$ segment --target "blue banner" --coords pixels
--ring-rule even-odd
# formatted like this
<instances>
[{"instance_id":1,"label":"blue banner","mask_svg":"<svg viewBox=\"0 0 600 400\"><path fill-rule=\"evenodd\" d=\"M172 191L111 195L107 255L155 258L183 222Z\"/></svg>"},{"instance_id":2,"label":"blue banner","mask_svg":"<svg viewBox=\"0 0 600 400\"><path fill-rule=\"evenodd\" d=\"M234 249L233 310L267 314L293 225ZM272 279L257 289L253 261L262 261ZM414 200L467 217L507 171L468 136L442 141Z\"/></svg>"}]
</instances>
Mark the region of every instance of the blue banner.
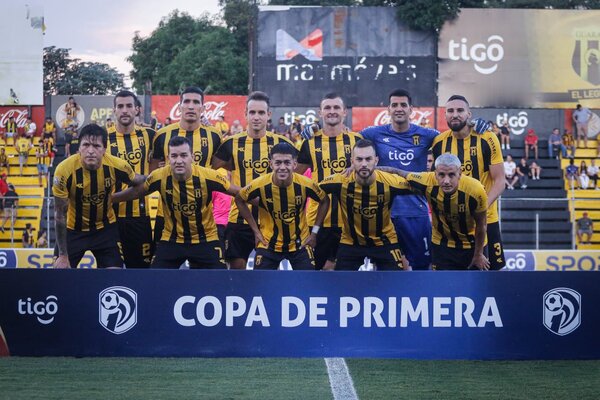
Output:
<instances>
[{"instance_id":1,"label":"blue banner","mask_svg":"<svg viewBox=\"0 0 600 400\"><path fill-rule=\"evenodd\" d=\"M570 274L555 272L490 273L468 272L354 272L211 271L64 270L0 269L0 333L0 355L3 347L14 356L189 356L222 357L380 357L424 359L599 359L600 351L597 341L600 336L600 274L589 272Z\"/></svg>"}]
</instances>

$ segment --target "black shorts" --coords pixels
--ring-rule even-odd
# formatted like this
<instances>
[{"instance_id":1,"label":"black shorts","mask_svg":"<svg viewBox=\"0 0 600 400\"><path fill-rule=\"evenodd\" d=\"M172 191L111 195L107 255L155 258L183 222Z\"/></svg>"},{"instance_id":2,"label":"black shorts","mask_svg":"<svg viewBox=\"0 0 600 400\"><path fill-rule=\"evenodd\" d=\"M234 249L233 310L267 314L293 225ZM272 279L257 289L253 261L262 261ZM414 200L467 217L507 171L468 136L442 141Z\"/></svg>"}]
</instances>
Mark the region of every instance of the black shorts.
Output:
<instances>
[{"instance_id":1,"label":"black shorts","mask_svg":"<svg viewBox=\"0 0 600 400\"><path fill-rule=\"evenodd\" d=\"M489 254L490 270L498 270L502 269L505 265L505 258L501 236L499 222L487 224L487 238L488 242L487 247L487 254Z\"/></svg>"},{"instance_id":2,"label":"black shorts","mask_svg":"<svg viewBox=\"0 0 600 400\"><path fill-rule=\"evenodd\" d=\"M473 258L474 252L474 248L468 249L457 249L439 245L432 243L432 270L467 270ZM473 268L470 270L480 270L477 268Z\"/></svg>"},{"instance_id":3,"label":"black shorts","mask_svg":"<svg viewBox=\"0 0 600 400\"><path fill-rule=\"evenodd\" d=\"M247 260L255 245L255 239L254 234L249 226L246 224L233 223L229 222L225 231L225 259L228 260L239 258Z\"/></svg>"},{"instance_id":4,"label":"black shorts","mask_svg":"<svg viewBox=\"0 0 600 400\"><path fill-rule=\"evenodd\" d=\"M218 240L208 242L193 244L176 243L164 241L158 241L156 251L151 264L151 268L156 269L168 268L169 269L178 269L186 260L189 261L190 269L227 269L226 265L223 258L223 251L221 247L220 242Z\"/></svg>"},{"instance_id":5,"label":"black shorts","mask_svg":"<svg viewBox=\"0 0 600 400\"><path fill-rule=\"evenodd\" d=\"M337 227L321 227L317 235L316 247L314 249L315 266L317 270L321 270L327 261L335 261L341 237L341 228Z\"/></svg>"},{"instance_id":6,"label":"black shorts","mask_svg":"<svg viewBox=\"0 0 600 400\"><path fill-rule=\"evenodd\" d=\"M221 243L222 248L225 249L225 240L226 225L217 224L217 232L219 239L219 240Z\"/></svg>"},{"instance_id":7,"label":"black shorts","mask_svg":"<svg viewBox=\"0 0 600 400\"><path fill-rule=\"evenodd\" d=\"M336 270L349 271L357 271L364 263L365 257L368 257L372 263L376 264L378 271L403 271L402 258L402 253L399 244L369 247L363 246L353 246L340 243L337 255Z\"/></svg>"},{"instance_id":8,"label":"black shorts","mask_svg":"<svg viewBox=\"0 0 600 400\"><path fill-rule=\"evenodd\" d=\"M293 270L315 270L315 263L313 253L311 249L306 247L299 250L291 252L278 252L271 250L257 247L254 262L254 270L277 270L281 261L287 258Z\"/></svg>"},{"instance_id":9,"label":"black shorts","mask_svg":"<svg viewBox=\"0 0 600 400\"><path fill-rule=\"evenodd\" d=\"M157 244L161 239L162 232L164 228L164 217L160 216L157 215L155 219L154 230L154 240Z\"/></svg>"},{"instance_id":10,"label":"black shorts","mask_svg":"<svg viewBox=\"0 0 600 400\"><path fill-rule=\"evenodd\" d=\"M76 268L87 250L90 250L96 259L96 264L98 268L114 267L123 267L123 260L119 238L119 232L116 222L96 231L82 232L67 229L67 244L68 256L71 268ZM58 248L55 246L55 257L58 257Z\"/></svg>"},{"instance_id":11,"label":"black shorts","mask_svg":"<svg viewBox=\"0 0 600 400\"><path fill-rule=\"evenodd\" d=\"M155 245L152 239L152 231L150 217L146 216L141 217L119 218L117 220L120 238L123 238L122 243L122 248L124 260L126 268L148 268L154 253Z\"/></svg>"}]
</instances>

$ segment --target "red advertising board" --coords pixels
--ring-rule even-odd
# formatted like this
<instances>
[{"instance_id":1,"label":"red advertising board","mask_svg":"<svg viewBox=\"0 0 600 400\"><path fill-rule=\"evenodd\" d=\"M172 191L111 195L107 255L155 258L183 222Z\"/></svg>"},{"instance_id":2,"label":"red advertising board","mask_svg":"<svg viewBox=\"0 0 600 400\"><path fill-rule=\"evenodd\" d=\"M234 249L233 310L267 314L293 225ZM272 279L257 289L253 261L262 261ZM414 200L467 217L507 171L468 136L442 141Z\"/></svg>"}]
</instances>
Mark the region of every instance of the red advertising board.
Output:
<instances>
[{"instance_id":1,"label":"red advertising board","mask_svg":"<svg viewBox=\"0 0 600 400\"><path fill-rule=\"evenodd\" d=\"M352 107L352 129L355 131L359 131L369 126L373 126L384 125L390 123L390 119L388 113L387 108L381 107ZM419 124L424 120L427 120L427 125L431 127L434 122L434 107L414 107L410 118L412 123Z\"/></svg>"},{"instance_id":2,"label":"red advertising board","mask_svg":"<svg viewBox=\"0 0 600 400\"><path fill-rule=\"evenodd\" d=\"M0 106L0 129L4 129L8 120L11 116L14 118L20 133L22 131L28 117L28 107L24 106ZM41 128L45 118L45 111L44 106L33 106L31 109L31 119L36 123L38 135L41 131Z\"/></svg>"},{"instance_id":3,"label":"red advertising board","mask_svg":"<svg viewBox=\"0 0 600 400\"><path fill-rule=\"evenodd\" d=\"M239 120L243 127L245 124L245 110L246 96L234 95L207 95L204 100L205 110L205 116L212 122L216 122L219 116L224 115L226 123L231 124L235 119ZM156 111L158 120L163 123L168 116L174 122L180 120L181 116L179 108L179 96L175 95L154 95L152 98L152 110Z\"/></svg>"}]
</instances>

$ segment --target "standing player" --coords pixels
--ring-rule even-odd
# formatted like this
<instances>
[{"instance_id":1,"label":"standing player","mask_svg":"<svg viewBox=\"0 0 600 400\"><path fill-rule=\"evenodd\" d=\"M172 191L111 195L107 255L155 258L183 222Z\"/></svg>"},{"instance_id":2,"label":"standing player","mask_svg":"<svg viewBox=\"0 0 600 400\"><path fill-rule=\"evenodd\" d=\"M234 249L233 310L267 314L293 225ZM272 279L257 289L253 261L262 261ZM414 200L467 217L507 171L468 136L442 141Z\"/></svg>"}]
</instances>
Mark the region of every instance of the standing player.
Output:
<instances>
[{"instance_id":1,"label":"standing player","mask_svg":"<svg viewBox=\"0 0 600 400\"><path fill-rule=\"evenodd\" d=\"M294 270L315 270L313 251L317 243L317 234L329 207L329 197L309 178L293 172L297 165L297 150L288 143L280 143L273 147L270 154L270 165L272 172L256 179L240 191L235 200L240 215L247 221L255 236L256 252L254 268L277 270L282 259L287 259ZM318 202L315 223L310 234L306 220L305 207L308 198ZM246 203L258 198L259 216L261 223L260 230Z\"/></svg>"},{"instance_id":2,"label":"standing player","mask_svg":"<svg viewBox=\"0 0 600 400\"><path fill-rule=\"evenodd\" d=\"M390 93L388 109L391 123L386 125L366 128L361 133L364 138L370 140L374 143L381 166L399 168L407 171L416 172L426 171L427 153L434 139L438 135L438 131L410 123L410 116L412 112L412 100L410 95L406 90L398 89ZM431 223L429 217L427 202L422 194L413 194L395 197L391 212L392 219L402 250L413 269L419 270L429 269L431 262L430 244L431 240Z\"/></svg>"},{"instance_id":3,"label":"standing player","mask_svg":"<svg viewBox=\"0 0 600 400\"><path fill-rule=\"evenodd\" d=\"M150 166L150 171L152 171L165 163L168 152L168 145L172 137L180 136L185 137L190 141L192 148L192 154L194 163L200 166L206 167L210 166L212 156L221 143L221 139L217 129L202 123L202 115L204 111L204 93L200 88L192 86L185 89L180 96L180 101L179 108L181 115L181 120L175 123L164 127L157 132L153 146L153 155ZM162 210L162 202L159 202L159 206L155 223L154 234L155 241L160 238L164 224L164 220Z\"/></svg>"},{"instance_id":4,"label":"standing player","mask_svg":"<svg viewBox=\"0 0 600 400\"><path fill-rule=\"evenodd\" d=\"M152 172L147 178L144 184L134 188L130 188L113 196L114 201L119 202L141 197L156 191L160 192L166 224L158 241L156 252L151 264L151 268L178 268L188 259L191 268L214 269L222 269L226 268L213 214L212 203L212 191L225 192L234 196L239 191L239 187L232 185L219 172L195 164L191 143L186 137L175 136L168 142L168 156L169 164Z\"/></svg>"},{"instance_id":5,"label":"standing player","mask_svg":"<svg viewBox=\"0 0 600 400\"><path fill-rule=\"evenodd\" d=\"M478 134L467 124L471 116L469 105L465 97L458 95L452 95L446 105L446 120L450 129L440 134L433 143L432 148L435 159L446 152L456 155L461 162L464 174L480 181L485 188L488 196L487 219L487 233L488 251L492 271L504 268L505 262L503 247L501 238L497 205L497 199L505 189L505 178L500 143L494 132L488 131L482 134Z\"/></svg>"},{"instance_id":6,"label":"standing player","mask_svg":"<svg viewBox=\"0 0 600 400\"><path fill-rule=\"evenodd\" d=\"M267 122L271 117L269 98L264 92L253 92L247 97L246 117L248 124L248 131L227 138L220 147L213 158L212 165L214 169L224 168L232 172L232 180L234 184L243 187L249 184L253 180L272 171L269 162L269 154L272 148L278 143L285 142L293 146L289 140L266 130ZM226 233L226 257L232 269L245 269L247 260L255 245L254 234L238 211L234 201L232 203ZM253 210L254 217L258 218L257 211Z\"/></svg>"},{"instance_id":7,"label":"standing player","mask_svg":"<svg viewBox=\"0 0 600 400\"><path fill-rule=\"evenodd\" d=\"M352 157L352 171L350 175L336 174L324 179L319 186L325 191L333 195L333 200L338 202L342 215L342 235L337 255L336 270L358 270L366 257L376 264L378 270L398 270L403 269L403 258L395 230L391 222L390 211L394 196L410 193L408 184L405 179L376 169L378 161L373 143L368 140L359 140L353 148Z\"/></svg>"},{"instance_id":8,"label":"standing player","mask_svg":"<svg viewBox=\"0 0 600 400\"><path fill-rule=\"evenodd\" d=\"M110 195L114 192L117 182L125 182L135 186L143 183L143 177L135 174L132 168L124 161L106 153L107 134L103 127L93 124L89 124L83 128L80 134L81 143L78 153L62 161L56 168L52 188L55 200L55 213L57 257L54 263L56 268L76 268L87 249L94 254L99 268L112 267L122 267L123 261L120 250L119 233Z\"/></svg>"},{"instance_id":9,"label":"standing player","mask_svg":"<svg viewBox=\"0 0 600 400\"><path fill-rule=\"evenodd\" d=\"M135 124L135 117L139 110L136 105L138 101L137 96L130 91L122 90L116 94L113 101L116 123L109 124L107 119L107 126L109 149L111 155L125 160L137 174L148 175L150 158L152 151L152 144L155 133L152 129L139 126ZM128 239L122 242L123 257L127 268L147 268L150 264L154 248L150 218L148 211L148 199L144 197L115 206L120 237ZM117 187L117 191L125 190L126 186L120 182Z\"/></svg>"},{"instance_id":10,"label":"standing player","mask_svg":"<svg viewBox=\"0 0 600 400\"><path fill-rule=\"evenodd\" d=\"M312 178L317 184L325 178L336 173L340 173L350 166L352 149L357 140L361 139L359 134L348 131L344 123L347 112L343 99L337 93L330 93L325 95L321 101L319 115L324 127L319 130L310 138L302 141L296 172L302 174L310 167L312 174ZM330 207L323 222L323 226L319 226L315 221L317 213L317 203L310 201L307 214L309 226L318 226L317 242L318 244L314 251L316 269L330 270L335 268L335 259L341 236L341 212L337 202L331 202Z\"/></svg>"}]
</instances>

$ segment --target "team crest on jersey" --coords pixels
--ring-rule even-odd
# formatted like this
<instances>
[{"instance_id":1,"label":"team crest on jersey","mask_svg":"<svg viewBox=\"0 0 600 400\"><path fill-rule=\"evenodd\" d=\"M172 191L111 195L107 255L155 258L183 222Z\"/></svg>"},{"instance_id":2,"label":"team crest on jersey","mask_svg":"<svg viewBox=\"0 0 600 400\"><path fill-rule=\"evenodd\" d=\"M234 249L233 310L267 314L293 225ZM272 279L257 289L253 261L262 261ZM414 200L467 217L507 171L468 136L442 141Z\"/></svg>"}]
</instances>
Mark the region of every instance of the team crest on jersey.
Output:
<instances>
[{"instance_id":1,"label":"team crest on jersey","mask_svg":"<svg viewBox=\"0 0 600 400\"><path fill-rule=\"evenodd\" d=\"M459 213L464 213L465 211L465 204L460 204L459 203L458 208Z\"/></svg>"},{"instance_id":2,"label":"team crest on jersey","mask_svg":"<svg viewBox=\"0 0 600 400\"><path fill-rule=\"evenodd\" d=\"M347 154L351 153L351 146L349 145L344 145L344 152Z\"/></svg>"},{"instance_id":3,"label":"team crest on jersey","mask_svg":"<svg viewBox=\"0 0 600 400\"><path fill-rule=\"evenodd\" d=\"M202 198L202 190L200 189L194 189L194 194L196 199Z\"/></svg>"},{"instance_id":4,"label":"team crest on jersey","mask_svg":"<svg viewBox=\"0 0 600 400\"><path fill-rule=\"evenodd\" d=\"M420 136L418 135L414 135L412 136L413 144L413 145L417 146L420 145Z\"/></svg>"},{"instance_id":5,"label":"team crest on jersey","mask_svg":"<svg viewBox=\"0 0 600 400\"><path fill-rule=\"evenodd\" d=\"M477 147L470 147L470 155L472 156L476 156L477 154Z\"/></svg>"},{"instance_id":6,"label":"team crest on jersey","mask_svg":"<svg viewBox=\"0 0 600 400\"><path fill-rule=\"evenodd\" d=\"M378 205L380 205L384 203L385 195L383 194L378 194L377 197L377 201Z\"/></svg>"},{"instance_id":7,"label":"team crest on jersey","mask_svg":"<svg viewBox=\"0 0 600 400\"><path fill-rule=\"evenodd\" d=\"M201 138L201 146L204 147L208 147L208 138Z\"/></svg>"},{"instance_id":8,"label":"team crest on jersey","mask_svg":"<svg viewBox=\"0 0 600 400\"><path fill-rule=\"evenodd\" d=\"M300 206L302 204L303 198L301 195L297 195L299 196L295 196L295 205Z\"/></svg>"},{"instance_id":9,"label":"team crest on jersey","mask_svg":"<svg viewBox=\"0 0 600 400\"><path fill-rule=\"evenodd\" d=\"M139 147L145 147L145 141L143 137L138 137L138 143Z\"/></svg>"},{"instance_id":10,"label":"team crest on jersey","mask_svg":"<svg viewBox=\"0 0 600 400\"><path fill-rule=\"evenodd\" d=\"M106 177L108 178L105 178L104 182L104 186L107 188L111 187L113 182L112 178L110 177Z\"/></svg>"}]
</instances>

